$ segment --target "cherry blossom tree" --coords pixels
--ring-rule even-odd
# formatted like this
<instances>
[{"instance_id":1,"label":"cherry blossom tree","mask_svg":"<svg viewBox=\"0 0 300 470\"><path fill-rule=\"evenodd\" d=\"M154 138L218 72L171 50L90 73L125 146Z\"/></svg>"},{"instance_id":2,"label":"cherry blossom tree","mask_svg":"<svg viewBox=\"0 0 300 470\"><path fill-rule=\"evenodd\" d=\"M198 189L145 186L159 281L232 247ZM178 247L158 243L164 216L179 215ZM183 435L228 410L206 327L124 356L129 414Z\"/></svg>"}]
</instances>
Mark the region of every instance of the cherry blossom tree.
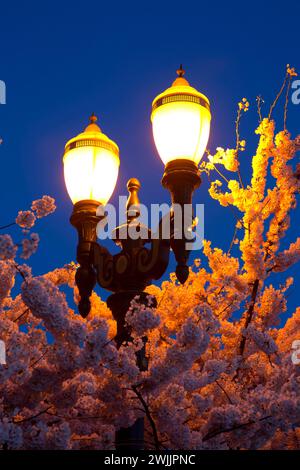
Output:
<instances>
[{"instance_id":1,"label":"cherry blossom tree","mask_svg":"<svg viewBox=\"0 0 300 470\"><path fill-rule=\"evenodd\" d=\"M91 314L83 320L67 302L66 291L73 292L74 302L78 304L78 293L74 279L77 264L71 263L41 276L34 276L25 262L38 250L39 236L32 231L39 218L47 216L56 209L54 200L48 196L33 202L31 209L19 212L15 220L24 236L21 244L16 244L9 234L0 234L0 338L6 344L6 364L0 365L0 446L4 449L113 449L115 429L132 425L139 416L145 419L145 449L300 449L300 367L291 360L292 343L300 338L300 307L288 315L287 292L294 280L288 275L288 269L300 260L300 237L283 249L300 187L300 165L296 163L297 143L286 130L287 102L290 82L296 71L288 66L284 83L267 116L262 116L262 98L257 99L259 124L256 130L258 145L252 160L251 180L244 183L240 166L241 156L246 154L246 142L240 136L240 120L250 106L245 98L239 103L236 124L236 148L227 150L220 148L201 165L201 170L211 179L210 194L225 210L232 209L236 219L233 239L228 251L214 246L214 241L205 240L202 256L190 269L189 279L183 286L178 284L173 275L159 287L149 286L149 306L141 306L136 298L125 318L132 331L132 342L117 349L115 342L116 326L109 309L97 294L93 292ZM276 130L273 114L275 106L286 89L283 130ZM148 371L140 371L136 363L136 353L143 345L141 338L147 336L146 352L149 364ZM157 298L157 308L151 307L151 295ZM19 276L22 286L16 290L15 282Z\"/></svg>"}]
</instances>

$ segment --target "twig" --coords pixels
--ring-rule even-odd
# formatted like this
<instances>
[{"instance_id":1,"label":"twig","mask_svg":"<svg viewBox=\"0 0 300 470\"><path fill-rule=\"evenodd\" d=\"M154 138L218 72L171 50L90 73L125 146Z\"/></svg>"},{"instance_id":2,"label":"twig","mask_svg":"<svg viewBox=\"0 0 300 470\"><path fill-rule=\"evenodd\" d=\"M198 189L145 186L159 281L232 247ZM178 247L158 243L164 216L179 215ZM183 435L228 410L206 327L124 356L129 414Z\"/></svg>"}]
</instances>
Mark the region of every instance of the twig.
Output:
<instances>
[{"instance_id":1,"label":"twig","mask_svg":"<svg viewBox=\"0 0 300 470\"><path fill-rule=\"evenodd\" d=\"M21 270L17 263L14 263L14 265L15 269L16 269L23 279L26 284L27 282L27 281L26 277L22 271Z\"/></svg>"},{"instance_id":2,"label":"twig","mask_svg":"<svg viewBox=\"0 0 300 470\"><path fill-rule=\"evenodd\" d=\"M249 229L245 226L245 225L242 218L240 217L236 214L234 209L233 206L230 205L226 206L230 209L236 219L236 221L240 223L242 228L244 228L245 231Z\"/></svg>"},{"instance_id":3,"label":"twig","mask_svg":"<svg viewBox=\"0 0 300 470\"><path fill-rule=\"evenodd\" d=\"M230 244L230 246L227 252L227 255L230 255L231 250L233 246L236 236L237 231L238 229L236 224L232 240Z\"/></svg>"},{"instance_id":4,"label":"twig","mask_svg":"<svg viewBox=\"0 0 300 470\"><path fill-rule=\"evenodd\" d=\"M13 322L17 322L21 317L28 313L29 313L30 309L28 308L26 308L24 312L21 313L18 317L13 320Z\"/></svg>"},{"instance_id":5,"label":"twig","mask_svg":"<svg viewBox=\"0 0 300 470\"><path fill-rule=\"evenodd\" d=\"M42 355L35 361L31 364L30 365L31 369L32 368L48 353L48 348L46 348L46 349Z\"/></svg>"},{"instance_id":6,"label":"twig","mask_svg":"<svg viewBox=\"0 0 300 470\"><path fill-rule=\"evenodd\" d=\"M225 308L224 306L224 308L220 313L219 311L218 316L222 315L234 302L235 301L231 301Z\"/></svg>"},{"instance_id":7,"label":"twig","mask_svg":"<svg viewBox=\"0 0 300 470\"><path fill-rule=\"evenodd\" d=\"M259 118L259 123L263 122L262 121L261 104L264 102L261 96L260 95L256 97L257 105L257 110Z\"/></svg>"},{"instance_id":8,"label":"twig","mask_svg":"<svg viewBox=\"0 0 300 470\"><path fill-rule=\"evenodd\" d=\"M251 297L251 301L248 309L246 313L246 316L244 328L247 328L251 321L253 316L255 304L257 296L259 284L259 280L257 278L254 282ZM244 336L243 335L239 346L239 353L242 357L243 356L245 348L246 342L246 337Z\"/></svg>"},{"instance_id":9,"label":"twig","mask_svg":"<svg viewBox=\"0 0 300 470\"><path fill-rule=\"evenodd\" d=\"M2 230L10 227L16 225L16 222L12 222L12 223L2 226L0 226L0 230Z\"/></svg>"},{"instance_id":10,"label":"twig","mask_svg":"<svg viewBox=\"0 0 300 470\"><path fill-rule=\"evenodd\" d=\"M235 123L236 125L235 131L236 133L236 158L238 158L238 153L239 149L240 139L239 126L241 118L242 109L239 106L237 116ZM243 189L244 189L244 185L242 179L239 167L238 167L237 171L240 184Z\"/></svg>"},{"instance_id":11,"label":"twig","mask_svg":"<svg viewBox=\"0 0 300 470\"><path fill-rule=\"evenodd\" d=\"M34 415L27 418L24 418L17 421L12 420L14 424L20 424L24 422L29 421L36 418L45 413L53 406L51 405L45 409Z\"/></svg>"},{"instance_id":12,"label":"twig","mask_svg":"<svg viewBox=\"0 0 300 470\"><path fill-rule=\"evenodd\" d=\"M218 380L215 381L216 383L226 396L230 404L234 404L233 403L231 399L226 391L218 381Z\"/></svg>"},{"instance_id":13,"label":"twig","mask_svg":"<svg viewBox=\"0 0 300 470\"><path fill-rule=\"evenodd\" d=\"M291 86L291 75L289 75L289 78L286 93L285 99L284 112L284 130L286 130L287 115L288 107L288 102L289 94Z\"/></svg>"},{"instance_id":14,"label":"twig","mask_svg":"<svg viewBox=\"0 0 300 470\"><path fill-rule=\"evenodd\" d=\"M272 113L285 87L288 76L288 73L286 73L283 83L277 95L270 108L269 114L268 117L269 121L271 119Z\"/></svg>"},{"instance_id":15,"label":"twig","mask_svg":"<svg viewBox=\"0 0 300 470\"><path fill-rule=\"evenodd\" d=\"M228 185L229 181L218 169L215 165L216 164L213 164L214 168L215 171L225 180Z\"/></svg>"}]
</instances>

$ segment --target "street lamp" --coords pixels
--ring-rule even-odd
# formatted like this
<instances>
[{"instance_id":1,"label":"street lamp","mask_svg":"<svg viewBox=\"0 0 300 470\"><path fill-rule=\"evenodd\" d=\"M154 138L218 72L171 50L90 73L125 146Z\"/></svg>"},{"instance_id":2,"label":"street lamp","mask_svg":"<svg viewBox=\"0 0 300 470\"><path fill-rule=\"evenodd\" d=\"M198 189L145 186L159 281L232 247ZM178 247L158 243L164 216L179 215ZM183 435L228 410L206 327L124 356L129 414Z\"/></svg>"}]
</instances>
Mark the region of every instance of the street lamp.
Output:
<instances>
[{"instance_id":1,"label":"street lamp","mask_svg":"<svg viewBox=\"0 0 300 470\"><path fill-rule=\"evenodd\" d=\"M161 159L165 165L165 169L162 180L162 185L170 191L172 205L178 204L182 208L186 205L191 205L193 192L200 185L201 181L198 166L206 147L209 136L211 115L209 100L201 93L191 86L184 76L185 72L181 65L177 72L178 76L171 86L153 100L151 117L154 140ZM182 283L186 282L189 272L187 264L189 253L185 248L186 245L184 219L182 219L181 231L183 235L181 239L171 238L171 246L177 262L176 273L177 279Z\"/></svg>"},{"instance_id":2,"label":"street lamp","mask_svg":"<svg viewBox=\"0 0 300 470\"><path fill-rule=\"evenodd\" d=\"M107 203L116 185L119 165L119 150L117 145L102 133L96 123L97 119L93 114L85 131L67 142L63 159L66 186L74 205L70 221L78 233L77 260L79 264L75 278L80 298L78 307L81 315L86 318L91 308L90 297L96 283L113 293L107 298L107 303L117 323L116 347L131 339L130 330L124 319L132 301L137 295L141 304L146 304L148 301L145 289L153 280L161 278L168 266L170 250L173 250L177 262L176 275L181 284L186 281L189 271L187 264L189 252L186 248L186 238L184 234L179 239L175 237L172 229L170 239L163 237L161 223L158 232L159 237L152 237L149 229L147 238L142 236L145 231L140 230L141 235L134 239L121 237L121 233L131 234L129 228L133 224L140 228L138 192L141 186L137 178L130 179L127 185L129 196L127 203L127 220L124 225L115 229L116 241L121 248L120 252L113 255L102 245L97 242L96 226L104 216L99 214L98 207ZM171 216L176 203L182 208L186 204L191 204L193 192L201 183L198 164L205 150L209 134L210 124L210 109L208 99L189 84L183 76L184 72L181 66L177 72L178 76L171 87L153 100L151 117L155 143L159 154L165 166L162 183L170 192L172 201ZM117 449L125 444L132 449L142 448L143 434L143 420L139 420L132 426L117 432L116 441ZM144 349L137 355L137 363L141 370L147 370L147 363ZM155 298L153 302L154 308L156 303Z\"/></svg>"}]
</instances>

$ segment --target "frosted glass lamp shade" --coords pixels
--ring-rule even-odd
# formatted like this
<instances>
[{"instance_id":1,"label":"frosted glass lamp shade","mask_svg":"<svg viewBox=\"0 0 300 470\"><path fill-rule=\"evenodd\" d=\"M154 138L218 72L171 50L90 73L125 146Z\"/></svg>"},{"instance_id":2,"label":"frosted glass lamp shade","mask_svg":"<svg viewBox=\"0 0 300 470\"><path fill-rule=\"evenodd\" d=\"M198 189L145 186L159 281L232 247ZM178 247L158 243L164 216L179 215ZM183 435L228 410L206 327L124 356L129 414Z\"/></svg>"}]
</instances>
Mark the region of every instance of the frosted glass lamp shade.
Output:
<instances>
[{"instance_id":1,"label":"frosted glass lamp shade","mask_svg":"<svg viewBox=\"0 0 300 470\"><path fill-rule=\"evenodd\" d=\"M156 147L161 159L165 165L168 163L177 159L185 159L193 161L197 165L198 165L205 151L209 136L211 115L210 110L210 105L208 99L194 88L180 75L174 82L173 85L155 98L152 104L152 111L151 116L153 135ZM179 72L183 73L182 68Z\"/></svg>"},{"instance_id":2,"label":"frosted glass lamp shade","mask_svg":"<svg viewBox=\"0 0 300 470\"><path fill-rule=\"evenodd\" d=\"M72 139L67 142L63 159L65 183L70 197L73 203L84 200L93 200L105 205L111 197L117 182L119 167L119 150L117 145L105 135L95 123L95 116L92 116L93 120L83 133Z\"/></svg>"}]
</instances>

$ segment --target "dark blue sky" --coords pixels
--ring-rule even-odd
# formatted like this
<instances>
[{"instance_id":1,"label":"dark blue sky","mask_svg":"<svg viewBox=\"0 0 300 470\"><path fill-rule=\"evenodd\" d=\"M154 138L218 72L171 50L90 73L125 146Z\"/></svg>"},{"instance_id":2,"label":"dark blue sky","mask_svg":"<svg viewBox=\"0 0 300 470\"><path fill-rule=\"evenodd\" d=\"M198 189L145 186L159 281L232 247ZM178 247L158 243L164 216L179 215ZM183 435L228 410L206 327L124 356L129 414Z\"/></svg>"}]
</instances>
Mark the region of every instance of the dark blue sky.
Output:
<instances>
[{"instance_id":1,"label":"dark blue sky","mask_svg":"<svg viewBox=\"0 0 300 470\"><path fill-rule=\"evenodd\" d=\"M7 104L0 107L0 134L5 141L0 148L1 168L1 201L0 224L10 223L19 209L28 209L32 200L47 194L55 197L58 208L55 214L39 223L37 229L41 237L40 251L32 258L34 272L38 274L74 259L76 236L68 221L72 206L65 189L61 160L65 142L83 129L91 112L98 114L101 127L120 147L121 166L118 184L111 202L116 202L118 194L125 194L126 180L134 175L142 181L141 199L145 203L168 201L168 193L159 185L163 167L154 147L151 134L150 113L152 99L172 82L179 64L183 63L190 83L209 97L212 109L212 126L209 147L212 151L218 146L230 146L234 144L234 121L237 102L245 95L253 106L242 124L242 135L252 147L257 140L248 136L256 125L255 96L262 94L268 107L281 83L286 64L290 63L300 70L299 51L299 2L199 2L116 2L91 1L87 2L53 2L2 2L0 13L1 20L0 41L1 46L0 77L7 84ZM227 250L232 237L234 222L230 211L222 208L208 197L206 180L196 194L195 202L205 202L205 236L215 244ZM299 133L300 106L290 105L288 126L294 137ZM291 232L291 240L298 235L299 220L294 213L294 225ZM297 300L297 288L292 288L290 299L292 309ZM245 180L251 175L246 161L242 166ZM298 278L298 290L300 277L296 266L291 273ZM252 155L245 152L245 161ZM282 123L281 110L277 116Z\"/></svg>"}]
</instances>

